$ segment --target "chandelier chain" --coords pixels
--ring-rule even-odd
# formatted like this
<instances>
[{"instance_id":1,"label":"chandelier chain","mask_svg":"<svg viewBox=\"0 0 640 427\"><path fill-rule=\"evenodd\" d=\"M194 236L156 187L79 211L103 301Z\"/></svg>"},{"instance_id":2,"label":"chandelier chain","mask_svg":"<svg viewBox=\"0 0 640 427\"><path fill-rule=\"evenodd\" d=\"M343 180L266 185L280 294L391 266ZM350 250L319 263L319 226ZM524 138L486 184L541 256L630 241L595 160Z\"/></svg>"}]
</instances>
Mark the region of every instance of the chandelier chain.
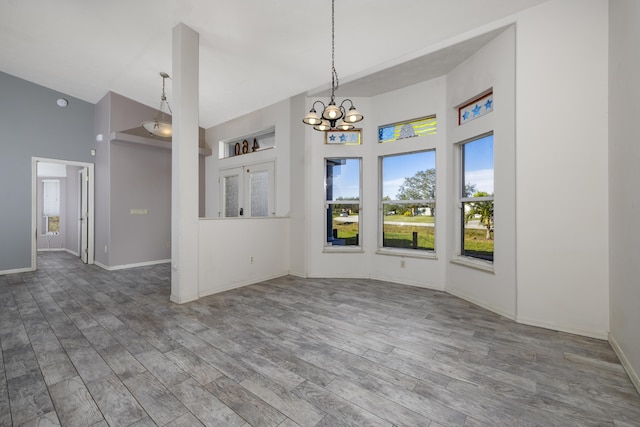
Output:
<instances>
[{"instance_id":1,"label":"chandelier chain","mask_svg":"<svg viewBox=\"0 0 640 427\"><path fill-rule=\"evenodd\" d=\"M332 19L331 42L331 74L332 78L331 99L332 104L335 98L335 92L338 88L339 84L338 74L335 68L335 0L332 0Z\"/></svg>"}]
</instances>

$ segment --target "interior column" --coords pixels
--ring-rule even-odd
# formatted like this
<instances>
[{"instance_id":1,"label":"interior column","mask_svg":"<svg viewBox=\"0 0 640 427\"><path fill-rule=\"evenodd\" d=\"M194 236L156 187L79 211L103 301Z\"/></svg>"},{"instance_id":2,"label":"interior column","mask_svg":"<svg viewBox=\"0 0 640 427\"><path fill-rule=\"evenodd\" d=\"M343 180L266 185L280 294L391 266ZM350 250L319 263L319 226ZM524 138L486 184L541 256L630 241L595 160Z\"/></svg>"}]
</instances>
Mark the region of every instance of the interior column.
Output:
<instances>
[{"instance_id":1,"label":"interior column","mask_svg":"<svg viewBox=\"0 0 640 427\"><path fill-rule=\"evenodd\" d=\"M173 30L173 57L172 70L173 92L172 180L171 257L171 301L178 303L188 302L198 298L198 209L199 195L198 166L199 120L199 34L181 22Z\"/></svg>"}]
</instances>

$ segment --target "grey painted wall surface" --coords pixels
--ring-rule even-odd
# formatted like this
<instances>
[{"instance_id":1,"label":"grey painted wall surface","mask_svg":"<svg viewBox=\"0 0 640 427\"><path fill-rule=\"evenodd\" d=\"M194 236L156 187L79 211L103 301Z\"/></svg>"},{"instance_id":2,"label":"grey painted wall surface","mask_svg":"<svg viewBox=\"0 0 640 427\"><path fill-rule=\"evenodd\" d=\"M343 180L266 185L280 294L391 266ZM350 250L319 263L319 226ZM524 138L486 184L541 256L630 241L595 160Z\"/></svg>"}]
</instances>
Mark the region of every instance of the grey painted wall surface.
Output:
<instances>
[{"instance_id":1,"label":"grey painted wall surface","mask_svg":"<svg viewBox=\"0 0 640 427\"><path fill-rule=\"evenodd\" d=\"M89 152L93 147L94 105L16 77L0 72L0 169L0 200L6 201L0 207L0 271L29 268L31 263L31 157L39 157L87 162L94 162ZM65 108L57 107L56 100L61 97L68 99L70 104Z\"/></svg>"},{"instance_id":2,"label":"grey painted wall surface","mask_svg":"<svg viewBox=\"0 0 640 427\"><path fill-rule=\"evenodd\" d=\"M96 105L95 110L95 135L102 135L103 140L95 143L96 151L94 172L95 174L94 225L95 255L95 262L106 266L110 265L109 261L110 233L110 217L109 213L110 195L110 145L109 140L110 126L110 117L111 93L107 93Z\"/></svg>"},{"instance_id":3,"label":"grey painted wall surface","mask_svg":"<svg viewBox=\"0 0 640 427\"><path fill-rule=\"evenodd\" d=\"M126 142L111 141L111 204L110 208L111 226L111 241L110 266L116 266L170 259L171 255L171 150L164 149ZM131 209L146 209L147 215L131 215Z\"/></svg>"},{"instance_id":4,"label":"grey painted wall surface","mask_svg":"<svg viewBox=\"0 0 640 427\"><path fill-rule=\"evenodd\" d=\"M103 135L103 141L96 143L95 235L95 260L106 267L117 267L125 265L166 260L171 257L170 245L171 217L171 150L167 149L111 139L113 133L139 129L140 123L156 114L156 110L113 92L109 92L96 104L95 133ZM204 215L205 182L204 177L204 159L201 155L199 160L200 176L200 193L199 214ZM130 215L131 209L148 209L147 215Z\"/></svg>"}]
</instances>

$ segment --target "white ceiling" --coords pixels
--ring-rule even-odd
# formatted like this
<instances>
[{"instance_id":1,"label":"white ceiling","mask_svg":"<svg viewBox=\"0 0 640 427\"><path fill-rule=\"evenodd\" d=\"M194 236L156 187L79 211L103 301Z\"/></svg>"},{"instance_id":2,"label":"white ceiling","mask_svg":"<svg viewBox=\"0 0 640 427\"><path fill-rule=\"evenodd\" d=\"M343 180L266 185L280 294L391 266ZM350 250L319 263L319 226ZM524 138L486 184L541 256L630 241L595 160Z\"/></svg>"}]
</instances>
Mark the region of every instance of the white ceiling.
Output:
<instances>
[{"instance_id":1,"label":"white ceiling","mask_svg":"<svg viewBox=\"0 0 640 427\"><path fill-rule=\"evenodd\" d=\"M110 90L155 108L159 105L161 86L160 70L171 74L171 36L173 27L181 21L200 34L200 125L206 128L301 93L319 94L326 90L330 78L331 42L331 0L0 0L0 70L94 104ZM494 37L495 33L470 39L440 51L435 48L462 35L476 33L484 27L495 29L502 19L548 0L337 0L335 64L341 81L338 96L368 96L411 84L450 69ZM171 81L167 81L167 95L171 104Z\"/></svg>"}]
</instances>

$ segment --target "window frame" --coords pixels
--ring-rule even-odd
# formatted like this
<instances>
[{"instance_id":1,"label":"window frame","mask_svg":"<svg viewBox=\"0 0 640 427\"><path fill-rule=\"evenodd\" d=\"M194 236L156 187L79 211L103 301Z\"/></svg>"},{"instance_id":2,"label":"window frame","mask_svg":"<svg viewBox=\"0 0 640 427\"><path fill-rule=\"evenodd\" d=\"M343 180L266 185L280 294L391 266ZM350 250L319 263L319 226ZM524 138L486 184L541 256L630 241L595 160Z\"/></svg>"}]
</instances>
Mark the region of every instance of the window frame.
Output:
<instances>
[{"instance_id":1,"label":"window frame","mask_svg":"<svg viewBox=\"0 0 640 427\"><path fill-rule=\"evenodd\" d=\"M495 211L495 178L494 179L493 195L484 197L475 197L466 195L465 169L464 149L465 145L490 136L494 137L495 133L491 130L474 136L459 142L455 144L456 152L456 189L457 193L456 200L456 236L455 252L451 261L455 263L490 272L495 273L495 237L494 240L494 248L491 260L484 258L475 256L465 253L465 227L466 223L465 218L465 204L477 202L492 202L494 211ZM493 152L493 173L495 177L495 146Z\"/></svg>"},{"instance_id":2,"label":"window frame","mask_svg":"<svg viewBox=\"0 0 640 427\"><path fill-rule=\"evenodd\" d=\"M384 246L385 205L398 205L402 204L423 205L430 205L437 206L437 194L438 190L437 169L437 149L434 147L418 150L378 155L378 178L379 182L378 201L378 237L377 254L394 255L406 257L427 258L437 258L436 238L437 232L437 212L434 216L434 245L433 249L407 248ZM434 157L435 181L435 193L433 198L429 199L420 199L402 200L396 199L388 200L384 200L384 170L383 163L385 158L417 154L426 152L433 152Z\"/></svg>"},{"instance_id":3,"label":"window frame","mask_svg":"<svg viewBox=\"0 0 640 427\"><path fill-rule=\"evenodd\" d=\"M324 181L323 222L324 226L323 237L323 252L363 252L363 247L362 239L363 221L362 215L363 203L363 158L359 156L326 156L323 160ZM327 194L328 182L328 160L357 160L359 166L358 177L359 195L357 201L347 200L328 200ZM331 213L331 224L329 224L329 215L331 207L335 205L342 206L356 205L358 209L358 229L356 241L357 245L343 245L330 243L329 235L329 229L333 230L333 217Z\"/></svg>"}]
</instances>

